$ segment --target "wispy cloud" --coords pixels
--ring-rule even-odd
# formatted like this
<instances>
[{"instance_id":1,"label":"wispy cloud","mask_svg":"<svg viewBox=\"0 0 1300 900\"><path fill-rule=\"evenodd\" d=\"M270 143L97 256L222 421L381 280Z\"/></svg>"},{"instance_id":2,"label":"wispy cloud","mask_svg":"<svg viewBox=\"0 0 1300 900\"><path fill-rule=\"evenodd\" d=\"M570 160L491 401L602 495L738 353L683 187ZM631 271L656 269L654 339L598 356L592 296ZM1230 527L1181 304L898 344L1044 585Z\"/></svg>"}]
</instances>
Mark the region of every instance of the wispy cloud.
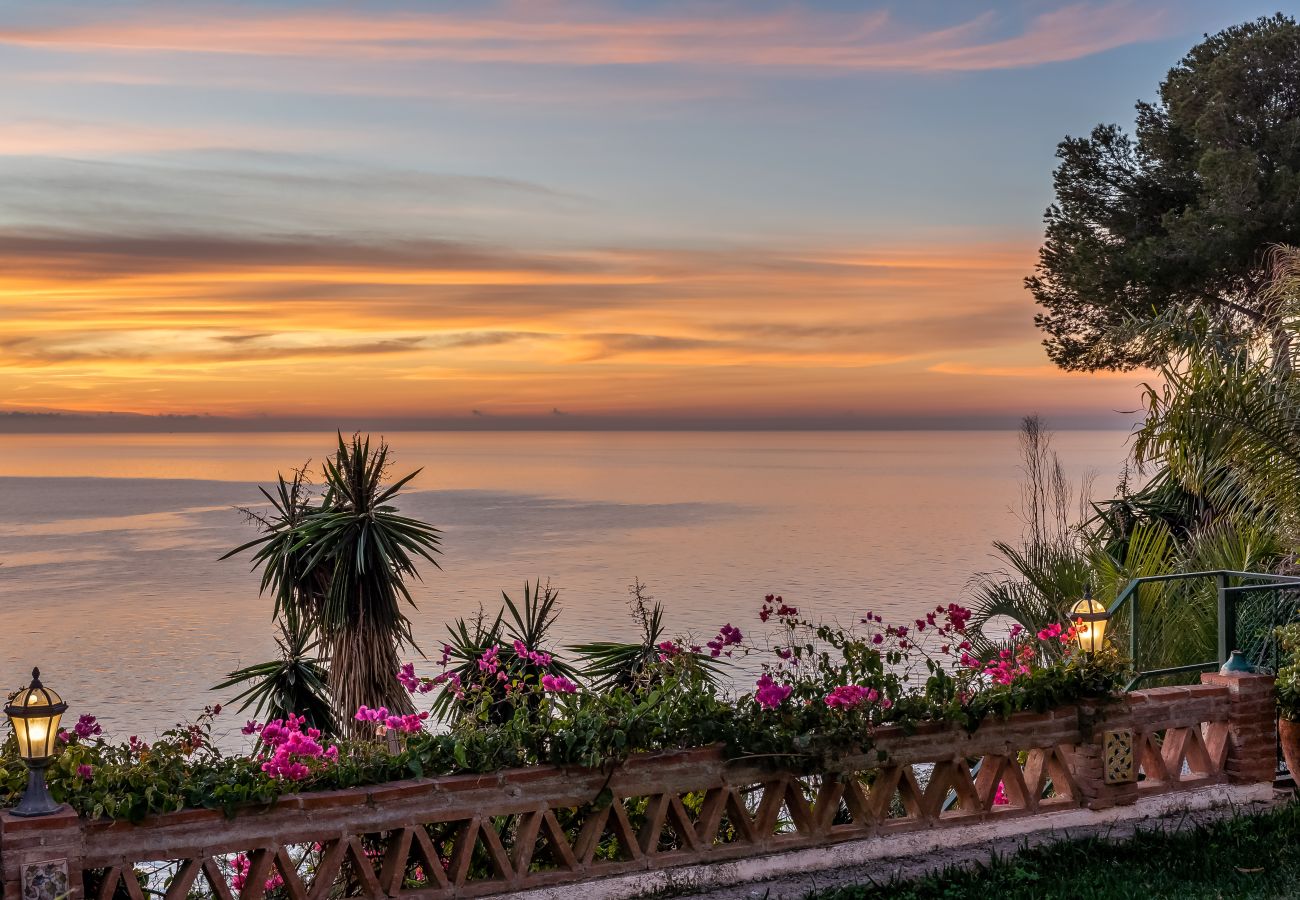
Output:
<instances>
[{"instance_id":1,"label":"wispy cloud","mask_svg":"<svg viewBox=\"0 0 1300 900\"><path fill-rule=\"evenodd\" d=\"M471 11L438 13L368 8L364 14L332 10L278 11L231 8L199 16L175 7L157 7L126 17L119 6L92 22L41 22L0 28L0 44L32 48L123 53L185 53L318 59L409 60L566 66L685 65L689 66L791 68L819 70L960 71L1018 68L1074 59L1166 35L1171 26L1165 5L1121 0L1076 3L1014 23L985 12L945 26L923 28L898 21L886 11L830 13L797 6L769 12L748 4L669 7L656 11L564 2L516 2L480 6Z\"/></svg>"},{"instance_id":2,"label":"wispy cloud","mask_svg":"<svg viewBox=\"0 0 1300 900\"><path fill-rule=\"evenodd\" d=\"M493 413L625 407L634 394L637 403L716 404L772 396L792 405L810 390L837 404L854 395L854 373L902 366L921 372L958 351L1032 341L1030 312L1013 286L1032 258L1032 246L958 245L809 252L772 243L715 249L617 246L548 250L451 241L364 239L358 236L46 232L0 234L0 302L6 310L6 334L0 342L0 381L12 403L72 409L107 407L140 411L281 412L264 387L272 382L318 406L409 411L430 390L441 404ZM962 298L959 313L943 305L948 295Z\"/></svg>"}]
</instances>

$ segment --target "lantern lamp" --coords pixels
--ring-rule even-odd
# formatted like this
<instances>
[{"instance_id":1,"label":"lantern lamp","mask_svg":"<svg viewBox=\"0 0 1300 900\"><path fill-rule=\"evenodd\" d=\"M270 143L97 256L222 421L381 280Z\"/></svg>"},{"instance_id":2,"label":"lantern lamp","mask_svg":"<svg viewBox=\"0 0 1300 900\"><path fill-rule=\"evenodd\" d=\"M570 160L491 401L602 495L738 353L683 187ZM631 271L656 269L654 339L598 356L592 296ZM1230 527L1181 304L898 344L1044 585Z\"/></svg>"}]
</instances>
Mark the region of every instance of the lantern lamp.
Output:
<instances>
[{"instance_id":1,"label":"lantern lamp","mask_svg":"<svg viewBox=\"0 0 1300 900\"><path fill-rule=\"evenodd\" d=\"M1090 584L1085 589L1084 596L1072 607L1071 616L1075 624L1075 636L1081 649L1090 656L1101 650L1104 645L1104 638L1109 616L1107 609L1092 597Z\"/></svg>"},{"instance_id":2,"label":"lantern lamp","mask_svg":"<svg viewBox=\"0 0 1300 900\"><path fill-rule=\"evenodd\" d=\"M11 812L20 816L41 816L59 811L63 807L52 799L46 783L45 770L54 758L60 719L67 706L56 692L41 685L39 669L33 668L31 685L12 695L4 710L10 721L17 741L19 754L24 760L29 770L28 784L21 801Z\"/></svg>"}]
</instances>

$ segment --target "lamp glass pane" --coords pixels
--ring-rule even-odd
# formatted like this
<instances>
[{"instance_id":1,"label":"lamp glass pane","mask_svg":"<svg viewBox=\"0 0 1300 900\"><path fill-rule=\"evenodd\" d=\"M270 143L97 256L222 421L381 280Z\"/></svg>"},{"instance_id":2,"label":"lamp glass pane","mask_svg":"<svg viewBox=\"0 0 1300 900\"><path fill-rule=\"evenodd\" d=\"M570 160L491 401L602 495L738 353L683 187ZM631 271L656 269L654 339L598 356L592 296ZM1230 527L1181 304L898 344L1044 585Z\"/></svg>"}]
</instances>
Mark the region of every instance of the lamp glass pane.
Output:
<instances>
[{"instance_id":1,"label":"lamp glass pane","mask_svg":"<svg viewBox=\"0 0 1300 900\"><path fill-rule=\"evenodd\" d=\"M25 759L31 758L30 747L30 742L28 738L27 720L20 718L13 718L12 722L16 739L18 744L19 755Z\"/></svg>"},{"instance_id":2,"label":"lamp glass pane","mask_svg":"<svg viewBox=\"0 0 1300 900\"><path fill-rule=\"evenodd\" d=\"M1104 617L1093 620L1076 620L1076 638L1082 651L1095 654L1103 648L1107 621ZM1086 597L1076 602L1071 611L1073 616L1094 616L1106 613L1105 607L1093 598Z\"/></svg>"},{"instance_id":3,"label":"lamp glass pane","mask_svg":"<svg viewBox=\"0 0 1300 900\"><path fill-rule=\"evenodd\" d=\"M55 755L56 749L56 744L62 713L54 713L42 721L45 727L44 749L43 755L47 757L51 757Z\"/></svg>"}]
</instances>

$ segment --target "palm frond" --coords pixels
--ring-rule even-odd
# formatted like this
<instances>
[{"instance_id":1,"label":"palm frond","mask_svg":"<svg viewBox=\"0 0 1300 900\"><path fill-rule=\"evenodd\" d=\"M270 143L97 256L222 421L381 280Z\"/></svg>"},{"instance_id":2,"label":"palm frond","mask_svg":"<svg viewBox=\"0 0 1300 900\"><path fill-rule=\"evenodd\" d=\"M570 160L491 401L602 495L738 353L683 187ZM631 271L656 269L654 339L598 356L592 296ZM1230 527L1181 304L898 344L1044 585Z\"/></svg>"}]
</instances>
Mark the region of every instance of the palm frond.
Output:
<instances>
[{"instance_id":1,"label":"palm frond","mask_svg":"<svg viewBox=\"0 0 1300 900\"><path fill-rule=\"evenodd\" d=\"M280 658L240 668L228 674L227 679L210 689L218 692L243 686L228 702L239 703L241 711L252 710L253 717L267 720L287 718L290 713L305 717L308 725L329 736L337 734L337 723L331 711L328 683L328 662L316 654L321 646L309 626L292 611L279 622L281 633L277 638Z\"/></svg>"}]
</instances>

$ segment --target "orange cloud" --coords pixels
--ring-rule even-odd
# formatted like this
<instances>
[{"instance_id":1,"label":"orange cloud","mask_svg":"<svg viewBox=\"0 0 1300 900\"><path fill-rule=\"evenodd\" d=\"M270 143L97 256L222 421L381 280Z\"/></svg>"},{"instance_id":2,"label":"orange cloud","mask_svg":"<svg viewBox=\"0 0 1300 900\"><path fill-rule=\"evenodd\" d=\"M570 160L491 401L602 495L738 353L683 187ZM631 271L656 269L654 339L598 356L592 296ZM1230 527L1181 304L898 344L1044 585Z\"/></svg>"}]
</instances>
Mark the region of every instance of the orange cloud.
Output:
<instances>
[{"instance_id":1,"label":"orange cloud","mask_svg":"<svg viewBox=\"0 0 1300 900\"><path fill-rule=\"evenodd\" d=\"M369 10L363 15L333 11L255 12L244 6L218 15L179 17L152 9L147 17L115 17L90 24L35 25L0 29L0 44L58 50L145 53L189 53L302 58L386 60L423 59L467 63L513 63L562 66L671 64L701 66L781 67L817 70L970 71L1026 67L1079 58L1121 46L1165 36L1169 25L1165 7L1123 0L1075 4L1031 17L1015 35L996 36L996 17L987 12L952 26L927 31L895 23L887 13L816 13L795 8L775 13L757 13L741 4L710 15L681 16L580 7L571 3L504 3L473 13L397 13Z\"/></svg>"},{"instance_id":2,"label":"orange cloud","mask_svg":"<svg viewBox=\"0 0 1300 900\"><path fill-rule=\"evenodd\" d=\"M770 245L711 250L607 246L559 252L435 241L377 242L325 237L140 236L48 233L0 236L0 305L6 318L0 342L0 394L9 408L232 414L465 414L473 408L496 414L546 414L553 406L588 413L632 414L668 410L705 416L717 410L836 415L867 411L904 414L917 409L983 409L987 392L975 375L1002 375L1001 406L1096 402L1099 381L1046 378L1021 278L1033 260L1033 243L924 245L816 251ZM1064 394L1038 386L1079 383Z\"/></svg>"}]
</instances>

